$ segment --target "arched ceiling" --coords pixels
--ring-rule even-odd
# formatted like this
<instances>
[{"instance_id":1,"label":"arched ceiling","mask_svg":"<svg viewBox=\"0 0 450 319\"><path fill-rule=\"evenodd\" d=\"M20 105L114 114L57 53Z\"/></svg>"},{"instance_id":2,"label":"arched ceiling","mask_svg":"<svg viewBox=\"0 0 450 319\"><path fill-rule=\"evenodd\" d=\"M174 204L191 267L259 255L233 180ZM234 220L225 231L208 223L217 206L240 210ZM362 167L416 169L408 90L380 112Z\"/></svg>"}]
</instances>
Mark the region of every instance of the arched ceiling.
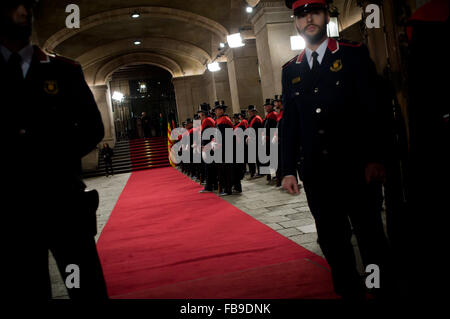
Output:
<instances>
[{"instance_id":1,"label":"arched ceiling","mask_svg":"<svg viewBox=\"0 0 450 319\"><path fill-rule=\"evenodd\" d=\"M67 2L54 0L41 0L36 11L35 29L39 43L44 49L79 61L83 67L89 84L100 84L104 81L105 69L107 77L112 71L108 69L113 65L119 68L124 66L125 61L130 64L146 63L162 67L170 72L174 77L203 74L207 63L217 54L220 42L226 41L230 26L241 20L247 23L248 18L245 13L245 1L241 0L156 0L136 1L110 0L106 1L92 0L70 1L80 7L80 29L68 29L65 25L66 17L70 14L65 12ZM132 12L140 12L140 17L136 19L131 18ZM141 45L134 45L135 40L141 41ZM238 12L242 12L242 16L235 17Z\"/></svg>"},{"instance_id":2,"label":"arched ceiling","mask_svg":"<svg viewBox=\"0 0 450 319\"><path fill-rule=\"evenodd\" d=\"M174 77L203 74L207 63L218 54L219 42L225 42L227 34L235 32L241 27L249 25L249 15L244 11L247 5L257 6L259 0L127 0L83 0L66 2L58 0L40 0L36 12L35 28L38 42L44 49L79 61L85 70L86 78L90 85L105 83L114 70L131 64L144 63L160 67L168 71ZM64 12L69 3L77 4L80 9L80 29L67 29L64 22L69 13ZM349 15L355 12L352 0L334 0L343 14ZM132 12L139 12L141 16L137 19L131 18ZM265 1L285 3L278 0L260 0ZM135 40L141 41L141 45L134 45Z\"/></svg>"}]
</instances>

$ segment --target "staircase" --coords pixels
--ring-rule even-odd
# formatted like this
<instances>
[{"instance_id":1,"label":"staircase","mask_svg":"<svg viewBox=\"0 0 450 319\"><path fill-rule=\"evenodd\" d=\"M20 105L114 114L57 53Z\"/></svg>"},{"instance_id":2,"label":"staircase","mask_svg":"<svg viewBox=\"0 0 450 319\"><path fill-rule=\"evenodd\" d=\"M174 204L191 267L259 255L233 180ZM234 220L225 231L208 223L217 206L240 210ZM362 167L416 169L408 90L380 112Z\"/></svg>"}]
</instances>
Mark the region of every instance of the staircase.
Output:
<instances>
[{"instance_id":1,"label":"staircase","mask_svg":"<svg viewBox=\"0 0 450 319\"><path fill-rule=\"evenodd\" d=\"M168 158L168 146L166 137L156 137L154 138L147 138L124 141L117 142L114 148L113 165L114 174L118 174L141 170L170 166ZM84 178L103 176L105 175L105 167L103 159L99 153L99 165L97 170L83 173Z\"/></svg>"}]
</instances>

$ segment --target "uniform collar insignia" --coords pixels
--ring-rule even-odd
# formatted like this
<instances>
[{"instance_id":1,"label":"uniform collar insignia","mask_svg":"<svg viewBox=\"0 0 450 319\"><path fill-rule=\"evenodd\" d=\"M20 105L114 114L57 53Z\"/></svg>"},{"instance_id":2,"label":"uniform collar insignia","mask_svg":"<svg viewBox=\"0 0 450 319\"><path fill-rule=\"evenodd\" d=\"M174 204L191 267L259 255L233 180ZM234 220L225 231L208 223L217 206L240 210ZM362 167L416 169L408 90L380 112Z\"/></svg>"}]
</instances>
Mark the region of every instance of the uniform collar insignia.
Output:
<instances>
[{"instance_id":1,"label":"uniform collar insignia","mask_svg":"<svg viewBox=\"0 0 450 319\"><path fill-rule=\"evenodd\" d=\"M332 54L336 53L339 49L339 42L333 38L329 38L328 44L328 48L331 52Z\"/></svg>"},{"instance_id":2,"label":"uniform collar insignia","mask_svg":"<svg viewBox=\"0 0 450 319\"><path fill-rule=\"evenodd\" d=\"M305 54L305 50L303 50L298 56L296 63L298 64L301 63L303 58Z\"/></svg>"},{"instance_id":3,"label":"uniform collar insignia","mask_svg":"<svg viewBox=\"0 0 450 319\"><path fill-rule=\"evenodd\" d=\"M33 46L34 49L34 53L40 63L49 63L50 61L50 57L43 51L37 46Z\"/></svg>"}]
</instances>

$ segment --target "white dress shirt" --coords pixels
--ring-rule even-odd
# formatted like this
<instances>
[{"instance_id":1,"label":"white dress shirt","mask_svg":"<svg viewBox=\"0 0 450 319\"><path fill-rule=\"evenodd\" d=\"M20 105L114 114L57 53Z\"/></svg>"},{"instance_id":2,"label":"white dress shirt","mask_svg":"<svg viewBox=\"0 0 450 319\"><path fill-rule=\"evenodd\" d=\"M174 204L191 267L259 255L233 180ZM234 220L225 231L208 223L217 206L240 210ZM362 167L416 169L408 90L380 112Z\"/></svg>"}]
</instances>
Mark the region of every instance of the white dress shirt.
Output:
<instances>
[{"instance_id":1,"label":"white dress shirt","mask_svg":"<svg viewBox=\"0 0 450 319\"><path fill-rule=\"evenodd\" d=\"M21 49L18 53L21 57L22 58L21 63L21 65L23 73L24 79L28 73L32 61L34 50L32 45L28 43L28 45ZM12 52L4 46L0 45L0 51L6 63L8 62Z\"/></svg>"},{"instance_id":2,"label":"white dress shirt","mask_svg":"<svg viewBox=\"0 0 450 319\"><path fill-rule=\"evenodd\" d=\"M322 61L326 52L326 51L328 44L328 37L326 40L322 42L322 43L316 50L317 54L318 52L318 56L317 58L320 65ZM313 63L312 50L306 47L305 51L307 59L310 69L312 69Z\"/></svg>"}]
</instances>

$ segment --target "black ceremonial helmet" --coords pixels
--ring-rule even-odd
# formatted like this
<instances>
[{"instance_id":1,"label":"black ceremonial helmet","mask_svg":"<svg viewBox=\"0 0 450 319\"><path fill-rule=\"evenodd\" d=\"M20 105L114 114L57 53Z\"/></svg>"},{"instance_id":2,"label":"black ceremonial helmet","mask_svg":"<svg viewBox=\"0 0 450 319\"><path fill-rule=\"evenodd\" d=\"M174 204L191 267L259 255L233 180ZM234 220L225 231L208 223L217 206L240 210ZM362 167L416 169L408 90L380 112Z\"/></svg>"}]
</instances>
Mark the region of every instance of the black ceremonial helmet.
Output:
<instances>
[{"instance_id":1,"label":"black ceremonial helmet","mask_svg":"<svg viewBox=\"0 0 450 319\"><path fill-rule=\"evenodd\" d=\"M227 107L224 103L224 102L223 100L221 104L219 101L215 101L215 105L213 109L214 110L219 109L219 108L224 110L225 111Z\"/></svg>"}]
</instances>

